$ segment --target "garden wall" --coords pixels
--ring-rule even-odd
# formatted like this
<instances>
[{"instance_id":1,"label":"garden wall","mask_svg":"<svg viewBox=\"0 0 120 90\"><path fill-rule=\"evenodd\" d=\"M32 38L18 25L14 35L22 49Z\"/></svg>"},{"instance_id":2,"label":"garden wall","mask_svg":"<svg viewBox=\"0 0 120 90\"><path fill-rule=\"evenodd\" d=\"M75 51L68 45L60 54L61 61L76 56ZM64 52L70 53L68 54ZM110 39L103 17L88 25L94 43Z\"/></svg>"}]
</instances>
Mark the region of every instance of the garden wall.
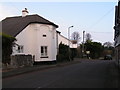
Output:
<instances>
[{"instance_id":1,"label":"garden wall","mask_svg":"<svg viewBox=\"0 0 120 90\"><path fill-rule=\"evenodd\" d=\"M19 55L12 55L11 58L11 67L14 68L22 67L29 66L33 66L34 61L32 55L29 55L21 54Z\"/></svg>"}]
</instances>

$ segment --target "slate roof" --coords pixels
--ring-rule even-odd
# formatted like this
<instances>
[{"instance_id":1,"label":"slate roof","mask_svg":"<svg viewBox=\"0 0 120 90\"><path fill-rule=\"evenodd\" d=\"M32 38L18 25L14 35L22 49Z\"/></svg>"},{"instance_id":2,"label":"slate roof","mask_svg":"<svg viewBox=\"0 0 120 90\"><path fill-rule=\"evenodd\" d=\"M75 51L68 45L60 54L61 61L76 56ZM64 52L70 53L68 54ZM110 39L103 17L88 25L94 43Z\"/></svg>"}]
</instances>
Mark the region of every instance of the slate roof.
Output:
<instances>
[{"instance_id":1,"label":"slate roof","mask_svg":"<svg viewBox=\"0 0 120 90\"><path fill-rule=\"evenodd\" d=\"M4 33L15 37L17 35L27 26L32 23L36 23L45 24L56 26L54 27L58 28L58 25L54 24L54 23L49 21L46 19L45 19L42 17L36 14L34 15L28 15L24 17L20 16L14 17L10 17L6 18L0 22L2 22L2 32Z\"/></svg>"}]
</instances>

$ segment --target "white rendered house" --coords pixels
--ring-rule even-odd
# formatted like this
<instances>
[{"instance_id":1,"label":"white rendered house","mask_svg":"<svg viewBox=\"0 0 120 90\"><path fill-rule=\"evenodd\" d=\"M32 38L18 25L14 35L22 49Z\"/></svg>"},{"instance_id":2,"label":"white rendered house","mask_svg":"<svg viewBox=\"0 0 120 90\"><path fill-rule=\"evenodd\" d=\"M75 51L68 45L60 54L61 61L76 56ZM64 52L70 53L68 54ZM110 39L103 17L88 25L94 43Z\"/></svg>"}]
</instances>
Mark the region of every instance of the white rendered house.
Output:
<instances>
[{"instance_id":1,"label":"white rendered house","mask_svg":"<svg viewBox=\"0 0 120 90\"><path fill-rule=\"evenodd\" d=\"M56 61L56 56L58 52L59 46L59 45L61 42L66 45L69 45L68 43L70 42L70 48L77 48L77 46L76 44L72 44L71 41L62 35L61 35L59 31L56 31L56 28L58 28L58 25L55 24L36 14L34 15L28 15L28 12L26 8L22 12L22 16L10 17L8 17L3 20L2 21L2 32L6 34L10 35L16 38L17 40L13 48L13 54L11 55L23 54L27 55L29 54L33 56L34 56L34 58L35 62L48 61Z\"/></svg>"},{"instance_id":2,"label":"white rendered house","mask_svg":"<svg viewBox=\"0 0 120 90\"><path fill-rule=\"evenodd\" d=\"M10 35L16 38L17 39L16 44L13 48L13 55L16 54L30 54L34 56L36 62L43 61L55 61L56 59L57 52L56 35L56 28L58 28L58 25L57 25L52 22L51 22L36 14L37 15L28 15L28 13L27 9L26 9L22 11L22 16L11 17L5 18L7 19L2 20L2 32L6 34Z\"/></svg>"}]
</instances>

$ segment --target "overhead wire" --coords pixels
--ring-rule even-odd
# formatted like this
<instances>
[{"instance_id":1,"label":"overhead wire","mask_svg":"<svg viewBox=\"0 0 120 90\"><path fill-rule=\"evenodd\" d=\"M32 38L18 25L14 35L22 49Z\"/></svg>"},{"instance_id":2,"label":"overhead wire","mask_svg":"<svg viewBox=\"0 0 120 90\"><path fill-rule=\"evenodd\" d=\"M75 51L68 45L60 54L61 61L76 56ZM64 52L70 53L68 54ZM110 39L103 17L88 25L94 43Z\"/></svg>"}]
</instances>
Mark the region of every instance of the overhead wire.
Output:
<instances>
[{"instance_id":1,"label":"overhead wire","mask_svg":"<svg viewBox=\"0 0 120 90\"><path fill-rule=\"evenodd\" d=\"M88 28L89 32L98 33L113 33L111 32L98 32L90 31L90 29L92 29L97 25L108 15L113 11L114 7L111 8L111 9L100 18L94 23L89 27Z\"/></svg>"}]
</instances>

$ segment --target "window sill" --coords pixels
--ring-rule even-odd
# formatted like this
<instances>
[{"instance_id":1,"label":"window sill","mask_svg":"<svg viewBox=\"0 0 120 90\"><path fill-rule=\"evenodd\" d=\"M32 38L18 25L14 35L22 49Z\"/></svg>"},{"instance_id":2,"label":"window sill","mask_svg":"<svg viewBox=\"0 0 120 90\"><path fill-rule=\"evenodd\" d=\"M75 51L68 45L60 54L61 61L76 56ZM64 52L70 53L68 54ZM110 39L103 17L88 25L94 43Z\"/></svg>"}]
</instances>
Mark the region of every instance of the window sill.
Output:
<instances>
[{"instance_id":1,"label":"window sill","mask_svg":"<svg viewBox=\"0 0 120 90\"><path fill-rule=\"evenodd\" d=\"M45 57L39 57L42 58L48 58L48 56L43 56Z\"/></svg>"}]
</instances>

